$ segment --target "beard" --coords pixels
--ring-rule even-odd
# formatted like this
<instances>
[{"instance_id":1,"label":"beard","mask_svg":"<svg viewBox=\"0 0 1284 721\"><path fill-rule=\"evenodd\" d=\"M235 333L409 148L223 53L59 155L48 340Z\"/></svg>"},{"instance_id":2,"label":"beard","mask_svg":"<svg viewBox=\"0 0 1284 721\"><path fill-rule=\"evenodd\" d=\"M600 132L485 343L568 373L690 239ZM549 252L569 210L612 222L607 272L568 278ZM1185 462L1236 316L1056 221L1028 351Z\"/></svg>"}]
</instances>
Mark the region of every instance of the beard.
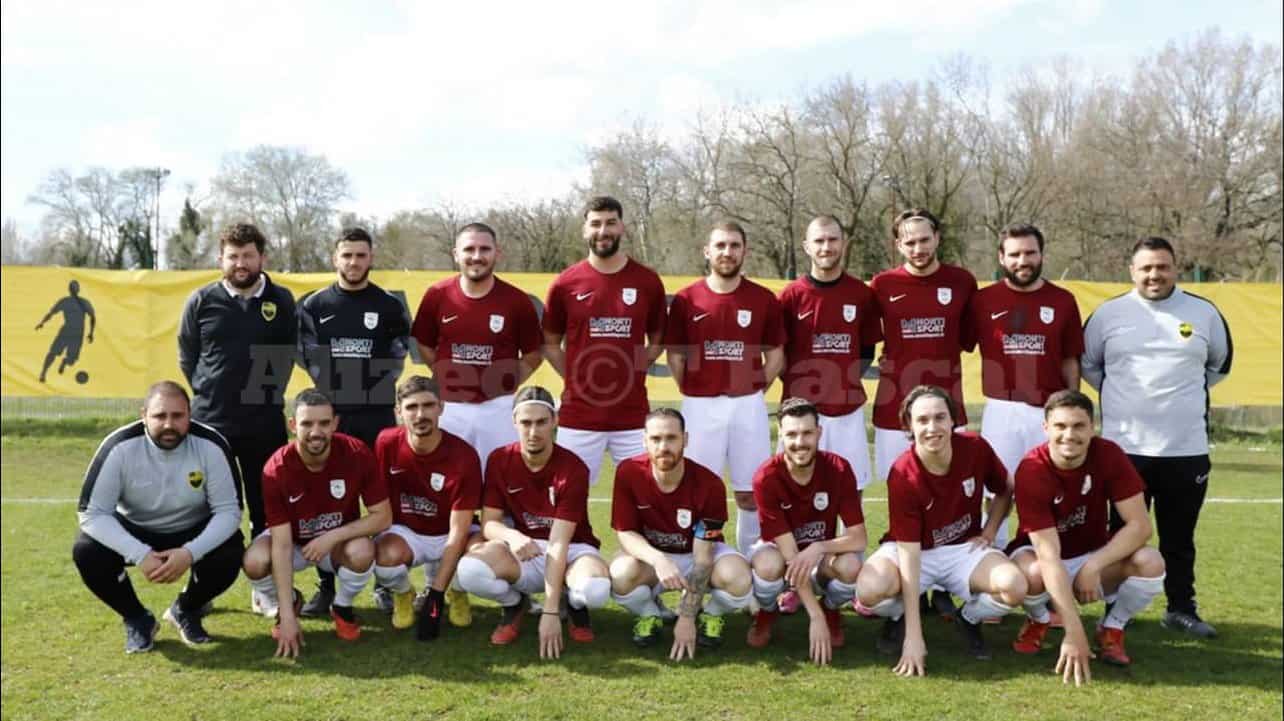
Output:
<instances>
[{"instance_id":1,"label":"beard","mask_svg":"<svg viewBox=\"0 0 1284 721\"><path fill-rule=\"evenodd\" d=\"M590 252L600 258L609 258L615 255L618 251L620 246L621 240L620 236L597 236L599 237L587 239ZM611 244L604 248L599 245L604 240L609 240Z\"/></svg>"},{"instance_id":2,"label":"beard","mask_svg":"<svg viewBox=\"0 0 1284 721\"><path fill-rule=\"evenodd\" d=\"M1017 273L1004 268L1003 272L1005 277L1010 284L1016 287L1027 287L1032 285L1040 279L1042 268L1042 263L1029 267L1032 272L1028 280L1021 280Z\"/></svg>"},{"instance_id":3,"label":"beard","mask_svg":"<svg viewBox=\"0 0 1284 721\"><path fill-rule=\"evenodd\" d=\"M236 271L232 270L224 272L224 278L229 284L238 289L243 290L254 287L258 282L262 272L261 270L251 271L247 273L245 280L239 282L236 278Z\"/></svg>"},{"instance_id":4,"label":"beard","mask_svg":"<svg viewBox=\"0 0 1284 721\"><path fill-rule=\"evenodd\" d=\"M494 268L493 264L488 264L477 263L473 264L465 264L461 271L470 281L479 281L484 280L492 275Z\"/></svg>"},{"instance_id":5,"label":"beard","mask_svg":"<svg viewBox=\"0 0 1284 721\"><path fill-rule=\"evenodd\" d=\"M340 273L347 284L351 285L359 285L367 281L371 269L368 267L355 279L344 273Z\"/></svg>"},{"instance_id":6,"label":"beard","mask_svg":"<svg viewBox=\"0 0 1284 721\"><path fill-rule=\"evenodd\" d=\"M167 430L160 433L152 439L157 446L165 450L172 450L178 446L184 439L184 435L175 430Z\"/></svg>"},{"instance_id":7,"label":"beard","mask_svg":"<svg viewBox=\"0 0 1284 721\"><path fill-rule=\"evenodd\" d=\"M741 270L743 266L743 262L735 264L730 270L724 270L723 267L716 263L709 263L714 274L724 279L733 279L737 277L741 274Z\"/></svg>"}]
</instances>

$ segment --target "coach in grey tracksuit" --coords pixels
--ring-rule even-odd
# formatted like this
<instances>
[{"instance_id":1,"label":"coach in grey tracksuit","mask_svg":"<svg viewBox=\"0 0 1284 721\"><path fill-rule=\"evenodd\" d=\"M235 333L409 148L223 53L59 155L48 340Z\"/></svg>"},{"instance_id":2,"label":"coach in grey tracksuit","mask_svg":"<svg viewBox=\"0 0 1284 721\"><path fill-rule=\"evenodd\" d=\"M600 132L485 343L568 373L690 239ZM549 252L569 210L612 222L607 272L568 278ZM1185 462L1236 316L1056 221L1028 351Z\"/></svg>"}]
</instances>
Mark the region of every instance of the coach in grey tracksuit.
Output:
<instances>
[{"instance_id":1,"label":"coach in grey tracksuit","mask_svg":"<svg viewBox=\"0 0 1284 721\"><path fill-rule=\"evenodd\" d=\"M1086 320L1082 378L1101 392L1102 435L1122 446L1145 481L1147 505L1153 500L1160 548L1168 569L1165 584L1168 606L1162 625L1203 637L1215 637L1215 630L1198 616L1194 592L1195 528L1207 489L1210 470L1208 431L1209 388L1229 375L1232 358L1232 341L1228 324L1211 301L1176 288L1175 252L1163 238L1146 238L1135 245L1130 268L1135 287L1130 293L1106 301Z\"/></svg>"}]
</instances>

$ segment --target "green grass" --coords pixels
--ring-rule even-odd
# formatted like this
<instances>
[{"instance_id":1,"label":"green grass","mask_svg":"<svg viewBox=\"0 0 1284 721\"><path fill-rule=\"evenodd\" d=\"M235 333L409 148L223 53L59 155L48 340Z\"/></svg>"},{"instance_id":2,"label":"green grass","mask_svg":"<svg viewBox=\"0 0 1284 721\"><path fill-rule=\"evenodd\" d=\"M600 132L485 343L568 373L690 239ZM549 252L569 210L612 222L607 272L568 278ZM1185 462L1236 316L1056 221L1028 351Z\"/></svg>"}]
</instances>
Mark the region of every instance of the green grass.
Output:
<instances>
[{"instance_id":1,"label":"green grass","mask_svg":"<svg viewBox=\"0 0 1284 721\"><path fill-rule=\"evenodd\" d=\"M1052 674L1053 650L1031 661L1006 650L1018 619L985 628L997 657L984 665L964 659L950 627L933 619L927 623L929 678L899 680L872 647L879 624L847 615L847 644L830 668L816 669L807 662L805 619L784 618L773 646L759 653L743 645L747 616L729 620L725 647L680 666L666 661L667 645L638 653L629 642L630 617L614 606L594 615L598 641L590 647L570 646L559 662L538 661L533 618L514 647L494 650L486 642L499 610L478 605L473 628L447 629L442 640L419 644L372 609L368 591L357 601L366 629L356 644L339 642L325 621L305 621L306 654L296 662L273 659L267 621L248 612L248 586L242 579L219 600L207 625L219 642L201 650L188 649L165 627L152 654L124 656L120 622L82 586L69 556L76 529L75 503L83 470L101 436L84 433L34 434L6 425L0 444L0 534L3 711L7 719L380 719L384 718L655 719L848 718L1279 719L1282 690L1281 505L1208 503L1199 526L1201 609L1223 636L1203 643L1174 635L1157 625L1162 600L1143 614L1127 635L1135 666L1125 671L1094 664L1094 683L1083 689L1066 688ZM1222 444L1215 450L1211 497L1259 499L1281 497L1281 448L1277 445ZM144 602L158 615L178 589L148 585L134 576ZM615 552L606 502L592 504L593 522L608 554ZM886 529L885 502L872 499L865 504L872 538ZM609 499L609 471L592 495ZM1094 605L1085 614L1094 621L1102 609ZM314 578L309 570L299 585L309 588ZM869 496L886 495L875 485Z\"/></svg>"}]
</instances>

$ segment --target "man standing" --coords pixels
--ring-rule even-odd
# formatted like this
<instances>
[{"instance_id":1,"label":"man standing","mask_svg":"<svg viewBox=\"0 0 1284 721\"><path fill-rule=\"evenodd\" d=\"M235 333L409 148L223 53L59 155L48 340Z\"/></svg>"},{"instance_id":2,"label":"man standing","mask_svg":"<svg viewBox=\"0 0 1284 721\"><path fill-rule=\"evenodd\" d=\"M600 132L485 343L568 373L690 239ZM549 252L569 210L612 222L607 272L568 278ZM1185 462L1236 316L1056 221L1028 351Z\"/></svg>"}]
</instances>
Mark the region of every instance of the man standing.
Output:
<instances>
[{"instance_id":1,"label":"man standing","mask_svg":"<svg viewBox=\"0 0 1284 721\"><path fill-rule=\"evenodd\" d=\"M977 292L969 309L970 322L981 354L983 392L986 398L981 433L1007 469L1015 469L1025 453L1045 442L1043 405L1052 393L1065 389L1078 390L1083 339L1079 312L1073 294L1041 278L1044 243L1042 232L1031 224L1013 224L1000 233L998 258L1005 278ZM1006 523L1000 527L995 545L1007 545Z\"/></svg>"},{"instance_id":2,"label":"man standing","mask_svg":"<svg viewBox=\"0 0 1284 721\"><path fill-rule=\"evenodd\" d=\"M74 561L86 586L125 620L127 653L148 652L159 627L154 616L140 603L124 567L135 564L150 583L173 583L191 569L187 586L165 612L163 617L176 627L183 641L192 646L212 641L202 625L201 607L230 587L236 578L243 544L237 498L236 462L224 438L210 427L190 421L190 405L186 391L172 381L160 381L149 388L141 410L141 419L115 430L99 445L86 474L78 508L80 531L73 548Z\"/></svg>"},{"instance_id":3,"label":"man standing","mask_svg":"<svg viewBox=\"0 0 1284 721\"><path fill-rule=\"evenodd\" d=\"M368 232L360 228L344 229L334 246L332 261L338 277L332 285L302 297L298 307L300 357L316 388L332 397L339 424L337 431L359 439L373 451L376 437L384 429L394 426L395 384L402 371L408 346L409 320L401 302L368 279L373 262L373 241ZM335 576L319 568L319 588L301 610L305 617L327 617L335 595ZM391 599L383 588L376 589L376 601L384 611L391 612Z\"/></svg>"},{"instance_id":4,"label":"man standing","mask_svg":"<svg viewBox=\"0 0 1284 721\"><path fill-rule=\"evenodd\" d=\"M677 292L670 307L665 336L668 364L683 396L683 416L692 420L686 453L692 461L719 474L728 467L737 506L737 545L743 553L761 536L751 486L754 471L772 454L764 391L782 370L784 338L780 304L769 290L740 276L748 245L743 227L732 221L715 226L703 250L710 269L708 276Z\"/></svg>"},{"instance_id":5,"label":"man standing","mask_svg":"<svg viewBox=\"0 0 1284 721\"><path fill-rule=\"evenodd\" d=\"M220 234L220 261L224 279L198 289L187 300L179 325L178 343L180 367L193 391L192 418L216 429L227 439L239 465L242 478L242 496L249 513L252 537L266 529L260 479L265 461L285 442L284 396L296 354L297 327L295 303L290 291L273 283L264 270L266 239L254 225L234 223ZM276 608L256 593L252 597L252 609L270 616Z\"/></svg>"},{"instance_id":6,"label":"man standing","mask_svg":"<svg viewBox=\"0 0 1284 721\"><path fill-rule=\"evenodd\" d=\"M1093 657L1075 604L1103 600L1110 602L1095 634L1101 658L1108 663L1125 667L1131 663L1124 646L1124 628L1162 590L1164 563L1160 553L1145 545L1151 534L1151 524L1144 504L1142 480L1117 444L1093 435L1093 401L1077 391L1065 390L1054 393L1046 403L1044 428L1047 441L1026 455L1015 475L1016 504L1020 520L1020 532L1007 551L1026 577L1030 589L1024 602L1027 618L1012 648L1020 654L1037 654L1050 625L1049 599L1060 611L1066 631L1057 666L1064 680L1079 685L1090 680L1089 659ZM1108 507L1112 502L1125 522L1117 532L1110 533Z\"/></svg>"},{"instance_id":7,"label":"man standing","mask_svg":"<svg viewBox=\"0 0 1284 721\"><path fill-rule=\"evenodd\" d=\"M911 445L899 416L902 402L910 390L920 385L938 386L949 391L957 411L954 419L959 427L967 424L963 400L960 353L974 345L966 331L966 310L977 288L976 280L965 268L940 262L936 253L940 245L939 222L930 212L917 207L901 213L891 227L898 251L905 260L901 267L879 273L870 283L882 311L884 343L874 412L876 476L885 479L893 462Z\"/></svg>"},{"instance_id":8,"label":"man standing","mask_svg":"<svg viewBox=\"0 0 1284 721\"><path fill-rule=\"evenodd\" d=\"M618 251L625 232L622 206L615 198L600 196L590 199L584 210L583 238L589 248L588 258L563 271L550 286L543 318L544 353L550 364L564 378L558 443L583 460L589 470L590 485L595 484L604 451L609 450L615 463L643 453L643 424L649 407L645 383L647 370L661 352L666 315L666 296L658 274Z\"/></svg>"},{"instance_id":9,"label":"man standing","mask_svg":"<svg viewBox=\"0 0 1284 721\"><path fill-rule=\"evenodd\" d=\"M360 625L351 604L373 575L374 545L370 537L388 528L392 518L386 489L378 472L373 454L360 440L335 431L339 422L328 396L315 389L306 389L294 399L294 413L288 424L297 439L277 450L264 467L263 490L269 528L253 541L243 557L243 568L254 589L271 600L294 596L295 603L280 604L272 636L277 642L276 655L298 657L303 643L297 610L303 599L293 587L293 573L314 564L338 576L338 592L330 610L339 639L355 642L360 636ZM367 515L361 516L361 505L367 508Z\"/></svg>"},{"instance_id":10,"label":"man standing","mask_svg":"<svg viewBox=\"0 0 1284 721\"><path fill-rule=\"evenodd\" d=\"M1215 637L1217 631L1198 615L1194 589L1196 552L1194 533L1207 488L1211 468L1208 441L1209 389L1229 375L1234 350L1227 322L1211 301L1178 289L1175 253L1167 239L1153 237L1140 240L1134 247L1130 267L1135 290L1105 302L1087 320L1084 331L1085 351L1082 360L1083 378L1101 393L1102 436L1122 446L1144 481L1147 507L1153 500L1160 550L1168 570L1164 583L1168 607L1161 623L1167 628L1205 638Z\"/></svg>"},{"instance_id":11,"label":"man standing","mask_svg":"<svg viewBox=\"0 0 1284 721\"><path fill-rule=\"evenodd\" d=\"M746 558L721 541L727 514L725 487L720 477L705 467L683 456L688 436L681 413L671 408L658 408L649 414L645 425L647 454L624 461L615 474L612 504L612 525L618 535L621 551L610 565L613 599L636 616L632 641L641 648L658 641L663 622L656 596L665 590L684 591L670 656L674 660L693 658L696 646L711 648L721 645L725 614L749 606L751 587L750 569Z\"/></svg>"},{"instance_id":12,"label":"man standing","mask_svg":"<svg viewBox=\"0 0 1284 721\"><path fill-rule=\"evenodd\" d=\"M39 381L45 383L48 370L59 354L63 356L58 368L58 373L62 374L67 367L75 364L79 358L83 341L93 343L96 324L96 317L92 304L80 295L80 286L78 280L69 281L68 296L57 301L34 328L39 331L54 314L61 313L63 317L63 323L52 342L42 365ZM87 338L84 333L84 321L87 316L89 320L89 328Z\"/></svg>"}]
</instances>

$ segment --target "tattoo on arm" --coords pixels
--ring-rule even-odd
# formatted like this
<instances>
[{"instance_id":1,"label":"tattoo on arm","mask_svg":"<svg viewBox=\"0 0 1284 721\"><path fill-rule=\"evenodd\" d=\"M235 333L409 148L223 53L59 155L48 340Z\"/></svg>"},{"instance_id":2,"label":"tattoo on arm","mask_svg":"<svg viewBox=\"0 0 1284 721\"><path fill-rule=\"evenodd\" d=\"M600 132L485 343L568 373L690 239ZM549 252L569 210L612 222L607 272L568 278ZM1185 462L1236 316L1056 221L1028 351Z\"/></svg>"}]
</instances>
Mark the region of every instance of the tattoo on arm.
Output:
<instances>
[{"instance_id":1,"label":"tattoo on arm","mask_svg":"<svg viewBox=\"0 0 1284 721\"><path fill-rule=\"evenodd\" d=\"M696 561L686 579L691 590L683 593L678 612L681 616L694 618L699 612L703 598L709 588L712 571L712 564L704 564Z\"/></svg>"}]
</instances>

